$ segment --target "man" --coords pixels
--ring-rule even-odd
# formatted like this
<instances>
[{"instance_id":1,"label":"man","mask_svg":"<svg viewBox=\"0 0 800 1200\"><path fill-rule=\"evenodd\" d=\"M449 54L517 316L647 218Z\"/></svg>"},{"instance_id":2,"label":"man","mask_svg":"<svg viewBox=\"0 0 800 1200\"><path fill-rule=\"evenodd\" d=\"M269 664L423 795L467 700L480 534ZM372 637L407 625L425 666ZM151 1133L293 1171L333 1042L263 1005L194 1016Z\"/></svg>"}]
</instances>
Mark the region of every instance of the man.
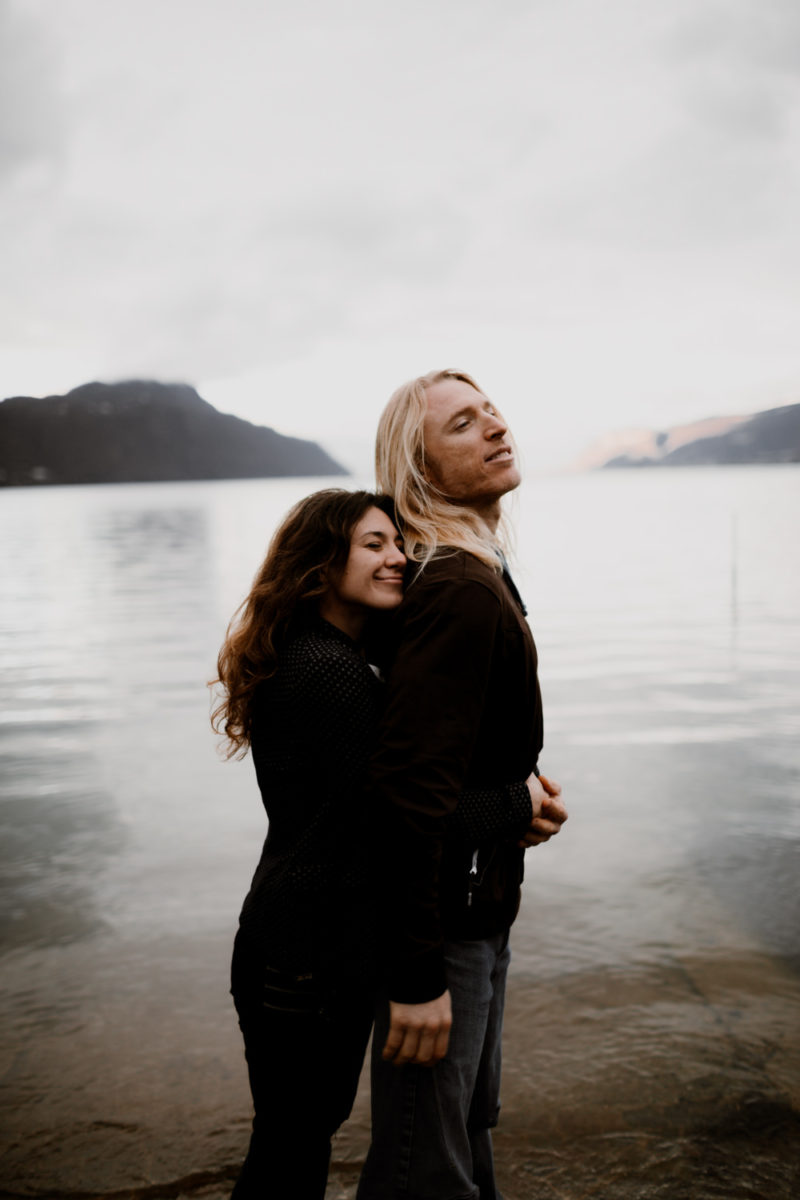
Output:
<instances>
[{"instance_id":1,"label":"man","mask_svg":"<svg viewBox=\"0 0 800 1200\"><path fill-rule=\"evenodd\" d=\"M395 648L388 667L387 703L371 774L371 788L386 855L385 975L388 997L376 1016L372 1075L373 1138L358 1191L358 1200L497 1200L490 1133L499 1111L500 1042L509 930L518 910L524 848L550 839L566 819L559 786L538 775L542 722L536 652L521 601L500 553L501 498L521 482L513 444L501 415L469 375L442 370L416 379L393 394L379 425L376 456L379 487L393 496L407 556L415 563L398 616ZM469 829L453 818L461 790L487 788L487 812Z\"/></svg>"}]
</instances>

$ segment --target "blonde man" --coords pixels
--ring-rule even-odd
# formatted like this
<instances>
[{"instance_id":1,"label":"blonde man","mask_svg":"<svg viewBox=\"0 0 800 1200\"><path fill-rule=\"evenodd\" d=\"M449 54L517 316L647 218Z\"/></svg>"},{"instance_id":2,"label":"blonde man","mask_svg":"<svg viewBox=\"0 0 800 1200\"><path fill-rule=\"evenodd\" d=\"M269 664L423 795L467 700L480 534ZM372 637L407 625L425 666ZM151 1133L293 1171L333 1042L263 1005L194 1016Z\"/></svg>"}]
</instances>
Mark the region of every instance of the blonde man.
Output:
<instances>
[{"instance_id":1,"label":"blonde man","mask_svg":"<svg viewBox=\"0 0 800 1200\"><path fill-rule=\"evenodd\" d=\"M398 617L388 675L386 707L372 769L373 799L387 847L385 953L386 1000L377 1010L372 1071L373 1138L358 1191L358 1200L497 1200L490 1133L499 1111L500 1043L509 930L518 910L524 848L549 840L566 819L558 785L538 774L537 762L543 741L536 652L521 599L507 571L500 542L501 498L521 482L515 449L503 418L469 374L447 370L424 375L395 391L379 423L376 457L379 488L393 497L412 570ZM487 789L486 809L468 827L452 819L463 788ZM504 804L497 802L497 782L504 786Z\"/></svg>"}]
</instances>

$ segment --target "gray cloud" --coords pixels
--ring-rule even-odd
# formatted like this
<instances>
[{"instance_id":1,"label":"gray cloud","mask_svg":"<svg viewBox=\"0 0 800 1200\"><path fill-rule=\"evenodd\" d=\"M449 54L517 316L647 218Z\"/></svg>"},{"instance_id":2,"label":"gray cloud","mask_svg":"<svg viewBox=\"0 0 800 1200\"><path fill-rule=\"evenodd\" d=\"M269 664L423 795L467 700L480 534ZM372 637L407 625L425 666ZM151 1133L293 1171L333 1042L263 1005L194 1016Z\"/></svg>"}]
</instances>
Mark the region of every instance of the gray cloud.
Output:
<instances>
[{"instance_id":1,"label":"gray cloud","mask_svg":"<svg viewBox=\"0 0 800 1200\"><path fill-rule=\"evenodd\" d=\"M26 167L51 166L58 160L64 134L57 84L57 57L53 43L40 23L20 11L8 0L0 0L0 184Z\"/></svg>"},{"instance_id":2,"label":"gray cloud","mask_svg":"<svg viewBox=\"0 0 800 1200\"><path fill-rule=\"evenodd\" d=\"M794 0L770 0L766 3L758 3L753 0L704 0L704 2L686 7L663 41L665 52L672 60L684 64L695 60L704 63L720 58L773 75L776 71L794 76L800 74L800 9Z\"/></svg>"},{"instance_id":3,"label":"gray cloud","mask_svg":"<svg viewBox=\"0 0 800 1200\"><path fill-rule=\"evenodd\" d=\"M647 6L639 0L521 0L491 11L479 0L414 1L392 11L364 0L264 4L262 0L143 0L127 6L99 0L0 0L8 69L0 79L17 100L17 114L0 146L0 210L6 241L0 316L8 345L32 349L26 361L41 363L52 346L75 347L106 376L149 373L217 382L291 374L369 351L408 374L422 361L464 361L482 344L497 348L486 378L510 379L531 347L547 393L582 404L590 362L592 396L607 374L612 401L629 373L631 403L671 371L700 374L700 359L714 339L695 332L730 304L753 342L751 375L794 363L796 337L781 350L775 339L797 314L799 168L794 151L800 114L796 57L800 12L793 0L670 0ZM701 370L730 377L733 357L728 347ZM673 351L679 327L690 352L679 365ZM629 351L631 321L637 324L638 355Z\"/></svg>"}]
</instances>

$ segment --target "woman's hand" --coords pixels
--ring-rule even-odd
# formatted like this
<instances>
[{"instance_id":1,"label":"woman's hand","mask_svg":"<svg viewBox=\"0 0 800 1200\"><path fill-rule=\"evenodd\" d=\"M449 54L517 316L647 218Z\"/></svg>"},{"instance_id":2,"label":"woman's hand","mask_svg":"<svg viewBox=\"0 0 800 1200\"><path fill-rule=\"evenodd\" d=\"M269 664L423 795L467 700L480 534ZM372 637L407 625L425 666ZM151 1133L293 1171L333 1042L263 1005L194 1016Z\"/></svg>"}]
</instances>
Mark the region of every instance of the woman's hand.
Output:
<instances>
[{"instance_id":1,"label":"woman's hand","mask_svg":"<svg viewBox=\"0 0 800 1200\"><path fill-rule=\"evenodd\" d=\"M526 848L544 843L560 831L561 826L568 818L567 811L560 799L562 790L559 784L542 775L537 776L533 772L526 781L531 798L532 808L532 821L524 836L518 843L520 847Z\"/></svg>"},{"instance_id":2,"label":"woman's hand","mask_svg":"<svg viewBox=\"0 0 800 1200\"><path fill-rule=\"evenodd\" d=\"M446 990L442 995L431 1001L419 1004L403 1004L390 1001L390 1030L381 1057L398 1065L412 1063L431 1066L443 1058L447 1051L452 1018L450 993Z\"/></svg>"}]
</instances>

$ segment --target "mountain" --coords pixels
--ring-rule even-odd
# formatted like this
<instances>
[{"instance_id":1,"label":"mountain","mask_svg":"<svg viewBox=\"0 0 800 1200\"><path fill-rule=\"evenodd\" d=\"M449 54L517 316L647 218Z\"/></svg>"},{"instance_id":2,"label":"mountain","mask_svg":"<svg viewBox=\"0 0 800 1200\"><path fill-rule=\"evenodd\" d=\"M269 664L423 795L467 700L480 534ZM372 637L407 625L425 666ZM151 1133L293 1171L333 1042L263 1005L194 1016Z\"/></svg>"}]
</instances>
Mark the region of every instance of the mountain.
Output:
<instances>
[{"instance_id":1,"label":"mountain","mask_svg":"<svg viewBox=\"0 0 800 1200\"><path fill-rule=\"evenodd\" d=\"M314 442L283 436L270 429L217 411L190 386L149 381L131 381L113 384L89 383L64 394L42 398L13 397L0 402L0 485L59 484L166 481L299 476L340 475L348 473Z\"/></svg>"},{"instance_id":2,"label":"mountain","mask_svg":"<svg viewBox=\"0 0 800 1200\"><path fill-rule=\"evenodd\" d=\"M630 430L603 438L581 457L580 465L589 468L603 468L800 462L800 404L793 404L749 415L711 418L657 432L650 430Z\"/></svg>"}]
</instances>

